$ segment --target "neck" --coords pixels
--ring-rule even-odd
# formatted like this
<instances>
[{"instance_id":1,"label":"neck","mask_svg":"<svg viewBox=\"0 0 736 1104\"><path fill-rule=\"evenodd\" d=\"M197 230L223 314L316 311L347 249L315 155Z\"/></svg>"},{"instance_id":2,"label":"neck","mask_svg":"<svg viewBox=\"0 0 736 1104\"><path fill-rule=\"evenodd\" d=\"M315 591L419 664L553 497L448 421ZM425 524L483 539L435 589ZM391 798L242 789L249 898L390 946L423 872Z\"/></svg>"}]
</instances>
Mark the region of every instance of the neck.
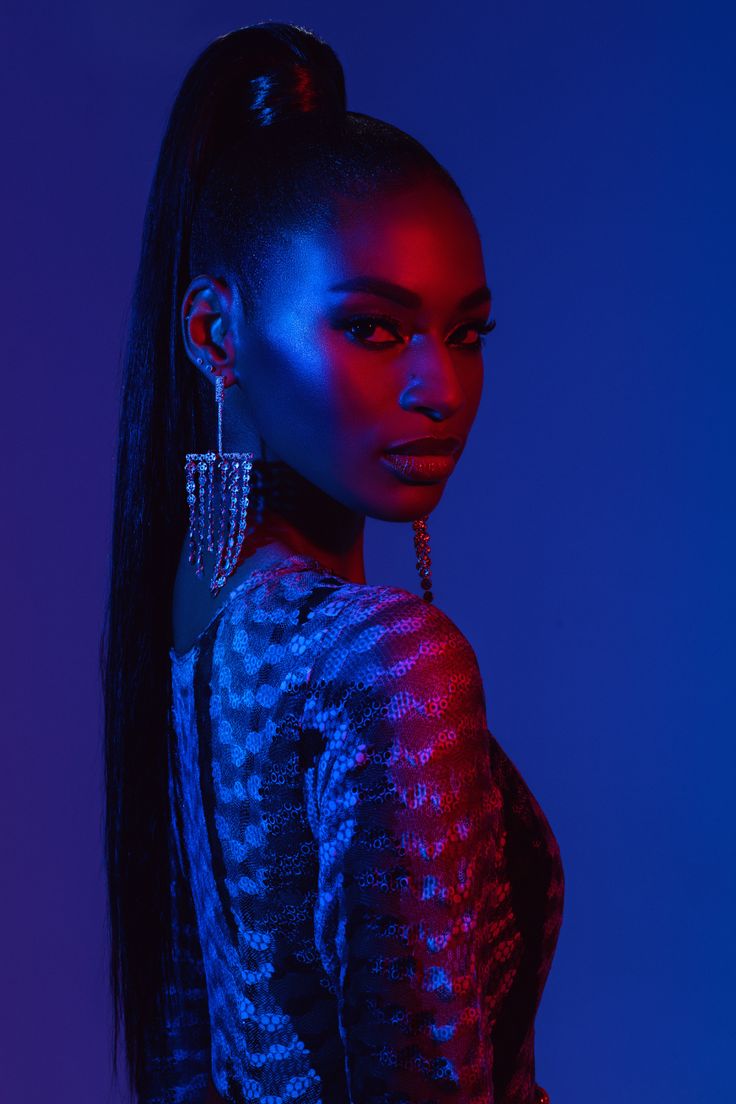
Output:
<instances>
[{"instance_id":1,"label":"neck","mask_svg":"<svg viewBox=\"0 0 736 1104\"><path fill-rule=\"evenodd\" d=\"M295 553L314 558L330 571L352 582L365 583L363 548L365 516L343 505L281 461L266 461L255 459L252 466L246 532L237 565L252 558L259 559L258 550L267 547L280 558Z\"/></svg>"}]
</instances>

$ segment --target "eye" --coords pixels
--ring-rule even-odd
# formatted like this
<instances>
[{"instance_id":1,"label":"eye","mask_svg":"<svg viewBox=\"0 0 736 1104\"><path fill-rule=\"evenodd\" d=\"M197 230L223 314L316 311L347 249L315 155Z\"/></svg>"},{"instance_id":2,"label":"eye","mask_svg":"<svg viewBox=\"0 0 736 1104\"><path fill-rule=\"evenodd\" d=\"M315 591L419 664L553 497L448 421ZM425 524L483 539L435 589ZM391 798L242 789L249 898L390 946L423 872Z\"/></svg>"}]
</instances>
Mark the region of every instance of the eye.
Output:
<instances>
[{"instance_id":1,"label":"eye","mask_svg":"<svg viewBox=\"0 0 736 1104\"><path fill-rule=\"evenodd\" d=\"M384 315L371 315L364 314L350 316L335 323L336 328L347 333L351 339L367 348L378 350L386 349L405 343L401 333L401 324L397 319ZM455 331L455 335L461 335L461 340L456 343L457 347L472 351L478 351L482 346L485 336L495 328L495 321L474 320L464 324ZM394 340L372 340L377 330L383 330L394 336ZM478 335L472 343L462 340L470 331Z\"/></svg>"},{"instance_id":2,"label":"eye","mask_svg":"<svg viewBox=\"0 0 736 1104\"><path fill-rule=\"evenodd\" d=\"M496 325L496 321L492 319L487 322L477 321L469 322L462 325L455 333L464 336L469 332L474 332L478 335L474 341L470 342L466 342L462 341L458 343L458 347L468 350L476 351L482 348L486 335L492 331Z\"/></svg>"},{"instance_id":3,"label":"eye","mask_svg":"<svg viewBox=\"0 0 736 1104\"><path fill-rule=\"evenodd\" d=\"M355 315L338 323L338 328L350 334L353 339L367 347L381 349L390 347L403 342L400 331L400 323L396 319L382 315ZM395 340L391 341L381 340L369 340L374 334L377 329L382 329L393 335Z\"/></svg>"}]
</instances>

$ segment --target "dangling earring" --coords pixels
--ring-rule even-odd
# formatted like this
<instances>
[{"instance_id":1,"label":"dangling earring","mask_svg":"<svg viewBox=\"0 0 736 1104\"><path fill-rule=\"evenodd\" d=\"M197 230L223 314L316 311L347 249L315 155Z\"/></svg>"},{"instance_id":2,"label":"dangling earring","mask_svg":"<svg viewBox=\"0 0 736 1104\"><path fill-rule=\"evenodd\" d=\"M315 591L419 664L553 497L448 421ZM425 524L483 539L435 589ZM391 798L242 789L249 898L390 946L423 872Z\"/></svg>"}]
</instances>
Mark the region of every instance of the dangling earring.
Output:
<instances>
[{"instance_id":1,"label":"dangling earring","mask_svg":"<svg viewBox=\"0 0 736 1104\"><path fill-rule=\"evenodd\" d=\"M431 563L429 534L427 527L427 515L412 522L414 533L414 543L417 559L416 564L420 577L424 600L431 603L433 599L431 576Z\"/></svg>"},{"instance_id":2,"label":"dangling earring","mask_svg":"<svg viewBox=\"0 0 736 1104\"><path fill-rule=\"evenodd\" d=\"M204 572L202 556L204 548L216 552L216 563L209 590L214 598L236 566L245 533L253 453L222 453L222 428L225 382L221 375L216 375L215 384L218 423L217 434L217 452L187 453L185 462L186 488L189 511L189 562L195 565L195 573L201 578ZM221 505L216 548L214 509L215 491L219 492ZM215 372L214 366L209 365L210 372Z\"/></svg>"}]
</instances>

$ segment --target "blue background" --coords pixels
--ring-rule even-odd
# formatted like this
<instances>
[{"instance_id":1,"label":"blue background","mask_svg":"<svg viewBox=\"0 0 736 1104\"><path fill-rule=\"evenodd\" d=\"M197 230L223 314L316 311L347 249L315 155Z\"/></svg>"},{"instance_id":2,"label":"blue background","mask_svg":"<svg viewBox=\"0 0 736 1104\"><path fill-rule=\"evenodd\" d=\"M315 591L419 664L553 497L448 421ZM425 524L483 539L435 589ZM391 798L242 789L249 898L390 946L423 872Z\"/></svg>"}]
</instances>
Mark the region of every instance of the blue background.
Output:
<instances>
[{"instance_id":1,"label":"blue background","mask_svg":"<svg viewBox=\"0 0 736 1104\"><path fill-rule=\"evenodd\" d=\"M3 72L4 436L8 457L3 551L5 664L1 832L3 851L1 1097L26 1104L93 1104L124 1099L109 1083L101 818L101 706L96 664L106 580L121 344L147 192L168 110L185 69L211 38L244 23L273 18L305 23L334 45L346 69L350 107L388 119L422 139L459 180L479 222L499 327L488 341L487 386L473 437L430 523L436 599L475 645L486 684L490 726L538 796L560 841L567 877L566 912L558 950L537 1019L537 1073L555 1104L709 1103L733 1094L734 890L734 277L733 9L725 4L524 2L442 4L204 3L129 0L124 4L17 5L6 15ZM368 523L367 579L416 589L410 526Z\"/></svg>"}]
</instances>

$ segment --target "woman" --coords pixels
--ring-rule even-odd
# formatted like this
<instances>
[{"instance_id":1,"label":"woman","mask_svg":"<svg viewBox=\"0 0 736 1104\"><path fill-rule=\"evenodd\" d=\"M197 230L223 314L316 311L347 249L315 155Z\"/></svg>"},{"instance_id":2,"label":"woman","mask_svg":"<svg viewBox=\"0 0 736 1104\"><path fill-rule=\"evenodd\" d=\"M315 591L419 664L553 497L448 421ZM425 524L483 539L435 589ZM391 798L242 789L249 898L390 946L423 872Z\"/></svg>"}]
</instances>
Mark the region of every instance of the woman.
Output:
<instances>
[{"instance_id":1,"label":"woman","mask_svg":"<svg viewBox=\"0 0 736 1104\"><path fill-rule=\"evenodd\" d=\"M107 826L115 1037L124 1023L126 1062L140 1101L295 1101L299 1103L449 1100L525 1104L548 1099L534 1079L534 1018L561 923L563 876L555 838L534 798L487 728L483 686L472 646L433 602L426 523L466 442L479 405L490 300L476 226L457 185L425 148L393 125L346 110L343 71L332 49L303 27L264 22L219 38L194 62L174 104L149 201L130 332L120 429L110 601L105 653ZM413 522L422 595L364 581L364 517Z\"/></svg>"}]
</instances>

